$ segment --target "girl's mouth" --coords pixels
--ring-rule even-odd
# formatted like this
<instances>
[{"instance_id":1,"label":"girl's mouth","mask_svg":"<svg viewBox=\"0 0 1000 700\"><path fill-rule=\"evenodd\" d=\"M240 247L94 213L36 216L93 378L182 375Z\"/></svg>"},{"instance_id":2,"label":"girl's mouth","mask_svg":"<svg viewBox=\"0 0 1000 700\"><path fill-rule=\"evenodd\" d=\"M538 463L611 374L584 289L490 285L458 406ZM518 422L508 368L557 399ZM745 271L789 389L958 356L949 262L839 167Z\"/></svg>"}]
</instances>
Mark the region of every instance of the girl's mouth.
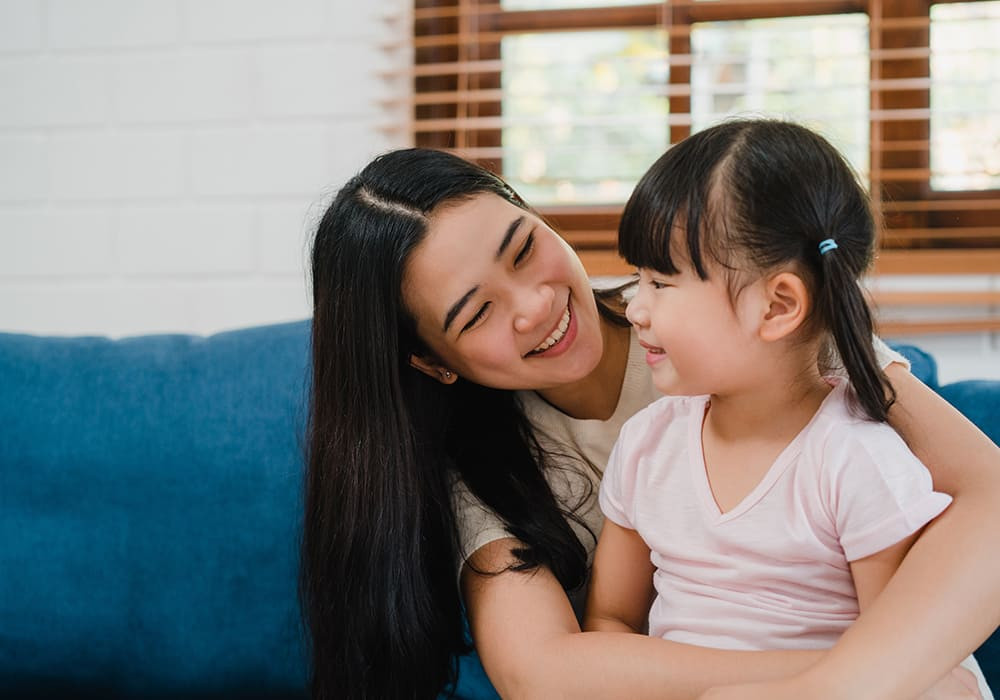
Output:
<instances>
[{"instance_id":1,"label":"girl's mouth","mask_svg":"<svg viewBox=\"0 0 1000 700\"><path fill-rule=\"evenodd\" d=\"M648 365L652 366L664 360L667 356L663 348L653 346L640 340L640 344L646 351L646 355L645 359Z\"/></svg>"},{"instance_id":2,"label":"girl's mouth","mask_svg":"<svg viewBox=\"0 0 1000 700\"><path fill-rule=\"evenodd\" d=\"M566 309L556 326L542 343L526 355L526 357L550 356L558 354L571 343L576 333L576 327L575 318L571 311L570 303L567 303Z\"/></svg>"}]
</instances>

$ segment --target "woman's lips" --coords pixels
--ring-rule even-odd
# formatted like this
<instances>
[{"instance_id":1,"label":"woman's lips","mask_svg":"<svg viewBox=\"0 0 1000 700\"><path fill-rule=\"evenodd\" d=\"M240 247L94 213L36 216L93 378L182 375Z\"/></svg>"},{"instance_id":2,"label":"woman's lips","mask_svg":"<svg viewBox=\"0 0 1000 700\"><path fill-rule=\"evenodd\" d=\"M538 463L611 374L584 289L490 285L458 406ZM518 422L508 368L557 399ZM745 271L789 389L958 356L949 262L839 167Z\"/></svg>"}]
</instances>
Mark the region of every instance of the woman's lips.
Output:
<instances>
[{"instance_id":1,"label":"woman's lips","mask_svg":"<svg viewBox=\"0 0 1000 700\"><path fill-rule=\"evenodd\" d=\"M568 302L563 316L560 321L542 344L543 345L555 336L559 337L554 343L543 350L533 350L524 357L533 358L548 358L560 355L568 349L576 337L578 330L576 315L572 311L572 303ZM568 314L564 332L560 327Z\"/></svg>"}]
</instances>

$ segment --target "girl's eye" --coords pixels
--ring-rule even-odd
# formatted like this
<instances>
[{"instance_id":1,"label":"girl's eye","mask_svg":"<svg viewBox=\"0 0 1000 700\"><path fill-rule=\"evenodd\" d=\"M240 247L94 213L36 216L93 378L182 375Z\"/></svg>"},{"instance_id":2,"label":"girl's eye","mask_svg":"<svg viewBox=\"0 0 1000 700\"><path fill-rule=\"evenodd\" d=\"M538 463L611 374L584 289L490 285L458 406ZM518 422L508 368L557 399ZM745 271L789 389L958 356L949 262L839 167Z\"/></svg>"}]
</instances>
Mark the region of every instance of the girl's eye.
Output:
<instances>
[{"instance_id":1,"label":"girl's eye","mask_svg":"<svg viewBox=\"0 0 1000 700\"><path fill-rule=\"evenodd\" d=\"M488 308L491 304L491 302L486 302L478 311L472 319L471 319L462 327L461 332L465 332L475 326L484 316Z\"/></svg>"},{"instance_id":2,"label":"girl's eye","mask_svg":"<svg viewBox=\"0 0 1000 700\"><path fill-rule=\"evenodd\" d=\"M654 289L659 290L670 286L672 286L668 284L651 278L650 283Z\"/></svg>"},{"instance_id":3,"label":"girl's eye","mask_svg":"<svg viewBox=\"0 0 1000 700\"><path fill-rule=\"evenodd\" d=\"M533 248L534 240L534 233L530 233L527 237L523 245L514 260L514 265L515 267L519 266L521 262L529 256Z\"/></svg>"}]
</instances>

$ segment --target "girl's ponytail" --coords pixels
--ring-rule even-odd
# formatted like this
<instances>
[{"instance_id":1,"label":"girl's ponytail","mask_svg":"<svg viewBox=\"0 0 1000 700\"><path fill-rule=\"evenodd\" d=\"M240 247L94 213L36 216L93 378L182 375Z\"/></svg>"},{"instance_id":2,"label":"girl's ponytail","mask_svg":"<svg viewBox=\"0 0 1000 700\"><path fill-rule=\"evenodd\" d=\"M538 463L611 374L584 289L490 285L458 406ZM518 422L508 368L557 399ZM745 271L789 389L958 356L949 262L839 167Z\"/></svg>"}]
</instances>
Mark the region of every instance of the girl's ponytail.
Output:
<instances>
[{"instance_id":1,"label":"girl's ponytail","mask_svg":"<svg viewBox=\"0 0 1000 700\"><path fill-rule=\"evenodd\" d=\"M820 278L817 286L816 311L825 321L854 391L857 402L871 419L883 422L887 421L889 408L895 402L895 393L876 356L873 344L874 323L870 309L858 280L858 271L865 266L856 262L858 257L867 258L841 249L833 239L826 239L817 246L816 253L819 257Z\"/></svg>"}]
</instances>

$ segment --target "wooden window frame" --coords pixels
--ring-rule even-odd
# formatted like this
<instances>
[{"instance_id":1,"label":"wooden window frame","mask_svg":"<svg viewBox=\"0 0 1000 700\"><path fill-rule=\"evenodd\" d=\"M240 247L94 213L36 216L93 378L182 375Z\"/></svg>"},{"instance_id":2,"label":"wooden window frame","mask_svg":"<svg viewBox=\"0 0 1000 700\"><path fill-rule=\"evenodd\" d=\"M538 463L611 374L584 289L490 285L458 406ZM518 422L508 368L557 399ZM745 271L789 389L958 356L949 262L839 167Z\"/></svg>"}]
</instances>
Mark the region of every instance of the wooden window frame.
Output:
<instances>
[{"instance_id":1,"label":"wooden window frame","mask_svg":"<svg viewBox=\"0 0 1000 700\"><path fill-rule=\"evenodd\" d=\"M619 7L523 11L503 10L497 0L414 0L414 100L412 138L414 145L450 149L501 173L501 39L508 34L612 28L669 28L669 55L686 57L690 52L690 26L698 22L855 13L867 13L870 24L870 109L871 193L885 224L879 265L886 270L934 273L941 272L941 254L958 253L957 259L976 259L976 271L1000 274L1000 190L935 192L930 186L930 6L970 0L718 0L709 3L686 0ZM628 271L615 253L616 233L622 205L539 206L539 210L578 251L592 274L620 274ZM690 83L690 64L671 63L670 83L683 86ZM689 90L669 95L671 114L688 113L690 106ZM690 134L690 126L669 125L670 144Z\"/></svg>"}]
</instances>

